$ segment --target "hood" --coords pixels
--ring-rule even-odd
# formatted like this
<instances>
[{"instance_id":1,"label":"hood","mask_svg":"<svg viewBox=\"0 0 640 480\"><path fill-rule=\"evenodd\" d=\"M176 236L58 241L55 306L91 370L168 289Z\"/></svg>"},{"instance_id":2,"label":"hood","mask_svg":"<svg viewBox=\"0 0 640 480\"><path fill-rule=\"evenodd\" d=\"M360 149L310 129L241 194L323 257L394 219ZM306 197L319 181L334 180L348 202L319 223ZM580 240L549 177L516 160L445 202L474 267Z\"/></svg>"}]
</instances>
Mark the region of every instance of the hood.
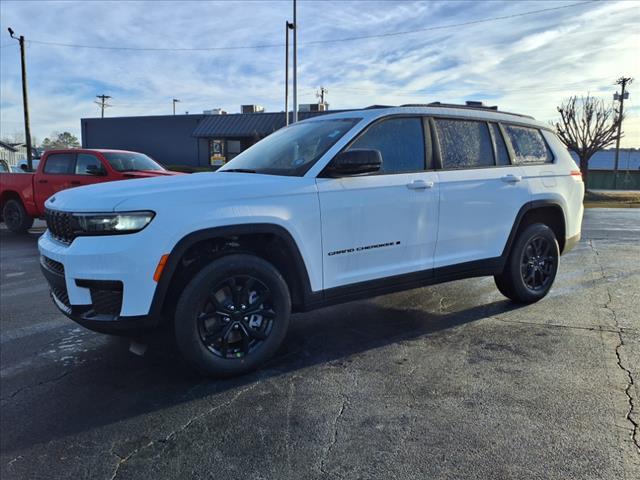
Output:
<instances>
[{"instance_id":1,"label":"hood","mask_svg":"<svg viewBox=\"0 0 640 480\"><path fill-rule=\"evenodd\" d=\"M172 175L101 183L75 188L57 193L48 199L44 206L51 209L76 212L99 212L104 211L148 209L154 210L167 203L187 206L202 203L220 203L236 199L295 194L297 189L306 189L311 184L315 184L314 179L257 174L228 172L196 173L188 175Z\"/></svg>"},{"instance_id":2,"label":"hood","mask_svg":"<svg viewBox=\"0 0 640 480\"><path fill-rule=\"evenodd\" d=\"M162 170L138 170L140 171L135 171L121 172L125 178L146 178L160 176L166 176L181 175L183 173L166 170L160 171Z\"/></svg>"}]
</instances>

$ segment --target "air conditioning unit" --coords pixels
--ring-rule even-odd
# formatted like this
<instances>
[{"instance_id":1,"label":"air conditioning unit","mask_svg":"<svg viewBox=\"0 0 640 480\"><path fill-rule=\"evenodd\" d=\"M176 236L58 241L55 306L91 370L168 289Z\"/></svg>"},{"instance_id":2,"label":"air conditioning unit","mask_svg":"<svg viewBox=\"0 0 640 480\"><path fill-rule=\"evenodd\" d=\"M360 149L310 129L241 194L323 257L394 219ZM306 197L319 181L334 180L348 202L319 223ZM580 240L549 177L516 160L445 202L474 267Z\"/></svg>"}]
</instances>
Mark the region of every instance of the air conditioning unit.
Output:
<instances>
[{"instance_id":1,"label":"air conditioning unit","mask_svg":"<svg viewBox=\"0 0 640 480\"><path fill-rule=\"evenodd\" d=\"M301 112L317 112L328 111L329 109L329 104L325 102L326 103L299 104L301 105L298 106L298 111Z\"/></svg>"},{"instance_id":2,"label":"air conditioning unit","mask_svg":"<svg viewBox=\"0 0 640 480\"><path fill-rule=\"evenodd\" d=\"M214 108L216 109L205 110L204 109L203 114L208 115L226 115L227 113L228 112L220 108Z\"/></svg>"},{"instance_id":3,"label":"air conditioning unit","mask_svg":"<svg viewBox=\"0 0 640 480\"><path fill-rule=\"evenodd\" d=\"M263 113L264 111L264 107L259 105L241 105L241 113L245 114L254 113Z\"/></svg>"}]
</instances>

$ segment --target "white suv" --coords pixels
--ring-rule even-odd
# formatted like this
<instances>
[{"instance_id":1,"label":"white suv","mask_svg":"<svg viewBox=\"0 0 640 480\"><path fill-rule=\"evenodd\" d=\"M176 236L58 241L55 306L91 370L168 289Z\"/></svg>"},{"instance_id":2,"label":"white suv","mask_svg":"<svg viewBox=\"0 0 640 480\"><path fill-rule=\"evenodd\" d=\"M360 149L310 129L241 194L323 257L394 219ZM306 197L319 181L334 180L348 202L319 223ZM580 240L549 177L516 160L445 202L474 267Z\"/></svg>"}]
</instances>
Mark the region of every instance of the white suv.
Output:
<instances>
[{"instance_id":1,"label":"white suv","mask_svg":"<svg viewBox=\"0 0 640 480\"><path fill-rule=\"evenodd\" d=\"M88 328L101 332L130 334L165 325L170 328L184 357L206 374L221 376L238 374L257 367L276 351L286 335L290 313L405 289L474 276L493 275L499 291L516 302L535 302L546 295L555 279L560 256L580 239L584 185L571 156L547 125L528 117L477 107L433 104L348 111L305 120L277 131L233 159L217 172L99 184L57 193L46 202L48 231L39 239L42 270L50 284L54 302L67 316Z\"/></svg>"}]
</instances>

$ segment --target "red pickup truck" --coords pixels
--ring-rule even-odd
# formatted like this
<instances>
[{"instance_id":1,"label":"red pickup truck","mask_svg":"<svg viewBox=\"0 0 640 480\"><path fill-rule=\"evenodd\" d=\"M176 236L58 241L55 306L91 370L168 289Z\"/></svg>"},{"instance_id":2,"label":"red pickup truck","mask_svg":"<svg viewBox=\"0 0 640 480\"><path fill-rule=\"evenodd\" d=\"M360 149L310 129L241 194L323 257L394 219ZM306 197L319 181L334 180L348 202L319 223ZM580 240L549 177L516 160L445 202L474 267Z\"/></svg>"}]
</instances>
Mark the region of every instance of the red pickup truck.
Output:
<instances>
[{"instance_id":1,"label":"red pickup truck","mask_svg":"<svg viewBox=\"0 0 640 480\"><path fill-rule=\"evenodd\" d=\"M35 173L0 173L0 211L5 224L10 231L17 233L24 233L32 226L34 218L43 217L45 200L60 190L101 182L178 174L165 169L149 157L141 153L127 151L96 149L72 149L68 150L52 150L44 153Z\"/></svg>"}]
</instances>

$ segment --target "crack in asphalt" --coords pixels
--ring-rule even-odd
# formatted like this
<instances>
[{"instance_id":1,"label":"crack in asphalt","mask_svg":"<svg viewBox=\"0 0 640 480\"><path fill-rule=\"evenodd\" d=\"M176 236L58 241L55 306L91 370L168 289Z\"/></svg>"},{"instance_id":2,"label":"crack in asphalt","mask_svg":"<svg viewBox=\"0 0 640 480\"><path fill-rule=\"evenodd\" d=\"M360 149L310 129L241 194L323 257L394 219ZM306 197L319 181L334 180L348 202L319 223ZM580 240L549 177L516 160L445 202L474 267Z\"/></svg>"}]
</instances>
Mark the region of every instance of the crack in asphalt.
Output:
<instances>
[{"instance_id":1,"label":"crack in asphalt","mask_svg":"<svg viewBox=\"0 0 640 480\"><path fill-rule=\"evenodd\" d=\"M23 386L7 396L0 398L0 402L5 402L15 397L22 392L30 389L38 387L42 385L58 381L72 373L73 371L69 370L53 378L41 381L35 384Z\"/></svg>"},{"instance_id":2,"label":"crack in asphalt","mask_svg":"<svg viewBox=\"0 0 640 480\"><path fill-rule=\"evenodd\" d=\"M608 298L603 308L611 312L612 318L617 330L613 333L617 333L619 341L615 348L615 352L618 366L626 375L628 379L624 392L626 396L629 407L625 416L625 419L632 424L632 428L631 437L632 441L640 454L640 442L638 438L638 433L640 429L640 424L631 417L634 412L634 406L633 399L630 392L635 384L631 370L623 365L622 359L620 351L624 344L624 340L618 320L616 311L612 308L611 304L613 300L610 289L605 287ZM600 254L593 244L593 240L589 240L589 245L596 256L596 263L601 271L602 279L606 280L606 273L604 268L598 260Z\"/></svg>"},{"instance_id":3,"label":"crack in asphalt","mask_svg":"<svg viewBox=\"0 0 640 480\"><path fill-rule=\"evenodd\" d=\"M338 440L339 424L341 418L346 410L350 405L350 400L349 395L341 391L342 398L342 402L336 416L333 421L333 431L330 443L325 449L321 459L319 469L322 474L331 478L340 477L338 478L343 478L341 474L335 472L332 477L326 470L325 464ZM351 370L352 384L353 391L358 391L358 377L357 370Z\"/></svg>"},{"instance_id":4,"label":"crack in asphalt","mask_svg":"<svg viewBox=\"0 0 640 480\"><path fill-rule=\"evenodd\" d=\"M325 469L325 463L327 459L330 455L333 448L337 442L338 434L338 424L340 419L344 413L349 403L349 399L347 395L343 393L343 399L339 410L333 422L333 432L332 436L331 441L325 450L325 452L321 460L320 470L323 475L328 475L328 473Z\"/></svg>"},{"instance_id":5,"label":"crack in asphalt","mask_svg":"<svg viewBox=\"0 0 640 480\"><path fill-rule=\"evenodd\" d=\"M285 449L287 470L289 475L291 475L292 469L291 459L290 452L290 447L291 428L290 424L291 412L293 404L293 399L295 387L293 382L299 377L295 376L292 376L289 381L289 389L287 402L286 409L286 421L285 444Z\"/></svg>"},{"instance_id":6,"label":"crack in asphalt","mask_svg":"<svg viewBox=\"0 0 640 480\"><path fill-rule=\"evenodd\" d=\"M116 465L110 480L115 480L120 472L121 467L133 457L143 451L157 444L163 444L170 441L179 434L189 428L195 422L207 416L220 409L227 407L235 402L241 396L256 387L260 383L260 379L251 385L237 392L232 398L205 411L191 418L181 426L167 434L162 438L151 440L146 444L133 450L123 457L112 451L110 453L118 459L118 463Z\"/></svg>"}]
</instances>

